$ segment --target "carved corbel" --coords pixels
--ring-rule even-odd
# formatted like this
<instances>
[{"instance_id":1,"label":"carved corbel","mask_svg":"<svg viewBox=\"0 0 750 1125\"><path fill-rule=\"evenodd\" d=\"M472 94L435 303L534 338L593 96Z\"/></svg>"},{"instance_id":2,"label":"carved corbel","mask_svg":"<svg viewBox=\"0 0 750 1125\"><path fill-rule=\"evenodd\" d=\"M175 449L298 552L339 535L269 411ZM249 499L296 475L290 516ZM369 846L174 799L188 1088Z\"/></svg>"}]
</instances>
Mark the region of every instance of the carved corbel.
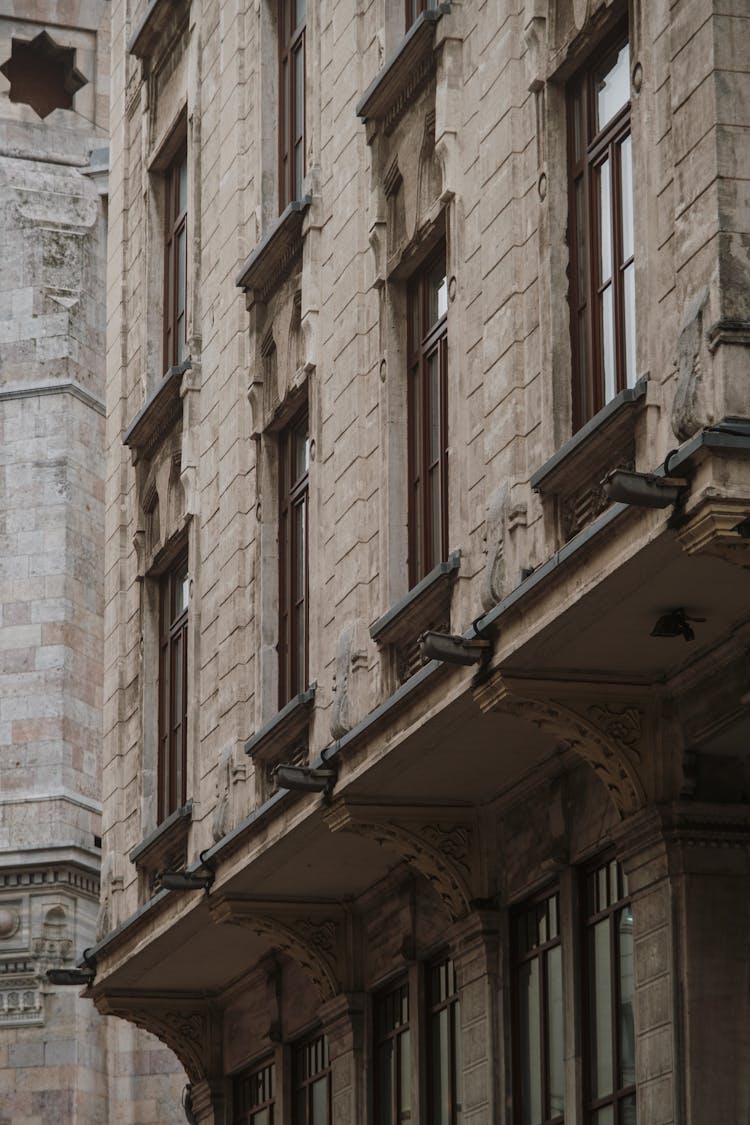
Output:
<instances>
[{"instance_id":1,"label":"carved corbel","mask_svg":"<svg viewBox=\"0 0 750 1125\"><path fill-rule=\"evenodd\" d=\"M563 702L549 697L555 685L509 680L498 671L473 688L474 697L483 712L501 711L535 726L559 742L563 742L589 764L609 791L612 800L621 816L631 815L645 805L646 795L639 771L641 760L640 746L643 733L644 719L642 710L634 704L614 705L608 697L597 703ZM545 691L544 696L531 694L535 691Z\"/></svg>"},{"instance_id":2,"label":"carved corbel","mask_svg":"<svg viewBox=\"0 0 750 1125\"><path fill-rule=\"evenodd\" d=\"M678 541L689 556L703 554L717 557L735 565L746 567L750 564L750 540L738 531L740 525L747 526L750 515L750 500L739 498L708 497L677 533Z\"/></svg>"},{"instance_id":3,"label":"carved corbel","mask_svg":"<svg viewBox=\"0 0 750 1125\"><path fill-rule=\"evenodd\" d=\"M92 997L97 1010L103 1015L117 1016L154 1035L174 1052L185 1070L189 1082L195 1086L221 1075L221 1027L220 1014L207 1002L203 1002L192 996L177 997L173 995L105 994L97 995L95 991Z\"/></svg>"},{"instance_id":4,"label":"carved corbel","mask_svg":"<svg viewBox=\"0 0 750 1125\"><path fill-rule=\"evenodd\" d=\"M345 946L345 918L342 910L337 912L332 906L305 902L283 903L227 896L216 900L210 908L214 922L241 926L262 938L267 938L272 949L288 956L297 963L317 990L324 1004L342 991L341 969L347 962Z\"/></svg>"},{"instance_id":5,"label":"carved corbel","mask_svg":"<svg viewBox=\"0 0 750 1125\"><path fill-rule=\"evenodd\" d=\"M474 888L480 869L477 845L477 834L472 812L452 806L403 808L396 809L388 805L359 804L340 798L323 815L331 831L351 831L394 849L409 866L429 881L443 901L453 921L463 918L470 910L472 902L482 891Z\"/></svg>"}]
</instances>

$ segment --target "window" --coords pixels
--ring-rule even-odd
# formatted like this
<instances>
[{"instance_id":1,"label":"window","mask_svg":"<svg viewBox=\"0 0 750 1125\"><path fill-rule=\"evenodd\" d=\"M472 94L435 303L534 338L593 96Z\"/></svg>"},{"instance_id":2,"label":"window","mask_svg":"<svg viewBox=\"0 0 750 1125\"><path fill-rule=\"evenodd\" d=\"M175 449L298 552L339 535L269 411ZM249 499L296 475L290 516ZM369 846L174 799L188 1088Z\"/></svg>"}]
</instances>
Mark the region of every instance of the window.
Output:
<instances>
[{"instance_id":1,"label":"window","mask_svg":"<svg viewBox=\"0 0 750 1125\"><path fill-rule=\"evenodd\" d=\"M375 1018L375 1110L374 1125L398 1125L411 1119L412 1102L411 1089L411 1034L409 1020L409 990L407 981L403 981L375 998L374 1014Z\"/></svg>"},{"instance_id":2,"label":"window","mask_svg":"<svg viewBox=\"0 0 750 1125\"><path fill-rule=\"evenodd\" d=\"M187 155L184 147L165 174L165 227L164 308L164 370L181 363L186 356L187 260Z\"/></svg>"},{"instance_id":3,"label":"window","mask_svg":"<svg viewBox=\"0 0 750 1125\"><path fill-rule=\"evenodd\" d=\"M159 741L158 766L158 817L160 822L186 802L187 747L187 646L189 583L187 555L183 555L160 581L159 642Z\"/></svg>"},{"instance_id":4,"label":"window","mask_svg":"<svg viewBox=\"0 0 750 1125\"><path fill-rule=\"evenodd\" d=\"M575 80L569 92L569 126L568 130L571 270L570 293L573 376L573 418L575 430L624 388L635 386L635 296L632 155L630 124L630 66L628 42L621 42Z\"/></svg>"},{"instance_id":5,"label":"window","mask_svg":"<svg viewBox=\"0 0 750 1125\"><path fill-rule=\"evenodd\" d=\"M272 1060L237 1077L234 1082L234 1101L232 1121L234 1125L274 1125L275 1083L275 1065Z\"/></svg>"},{"instance_id":6,"label":"window","mask_svg":"<svg viewBox=\"0 0 750 1125\"><path fill-rule=\"evenodd\" d=\"M460 1125L462 1109L462 1076L460 1010L454 963L450 958L428 968L427 992L428 1032L428 1074L427 1089L430 1125Z\"/></svg>"},{"instance_id":7,"label":"window","mask_svg":"<svg viewBox=\"0 0 750 1125\"><path fill-rule=\"evenodd\" d=\"M278 16L279 50L279 177L280 212L292 201L301 198L305 167L305 76L306 72L305 53L306 0L279 0Z\"/></svg>"},{"instance_id":8,"label":"window","mask_svg":"<svg viewBox=\"0 0 750 1125\"><path fill-rule=\"evenodd\" d=\"M564 1099L562 952L560 938L559 895L556 891L526 905L514 915L514 925L515 1073L516 1080L515 1119L517 1125L551 1125L563 1122Z\"/></svg>"},{"instance_id":9,"label":"window","mask_svg":"<svg viewBox=\"0 0 750 1125\"><path fill-rule=\"evenodd\" d=\"M294 1125L330 1125L331 1113L330 1067L327 1036L320 1035L296 1047L294 1054L294 1104L293 1119Z\"/></svg>"},{"instance_id":10,"label":"window","mask_svg":"<svg viewBox=\"0 0 750 1125\"><path fill-rule=\"evenodd\" d=\"M589 1121L593 1125L636 1125L633 946L633 914L628 898L627 879L619 863L613 860L599 866L588 874L586 881L586 952L588 995L588 1009L585 1034Z\"/></svg>"},{"instance_id":11,"label":"window","mask_svg":"<svg viewBox=\"0 0 750 1125\"><path fill-rule=\"evenodd\" d=\"M429 9L436 9L438 0L405 0L406 24L406 30L408 30L422 12Z\"/></svg>"},{"instance_id":12,"label":"window","mask_svg":"<svg viewBox=\"0 0 750 1125\"><path fill-rule=\"evenodd\" d=\"M443 249L413 278L408 290L408 357L409 379L408 393L409 461L409 584L413 586L448 555L447 368L447 287L445 253Z\"/></svg>"},{"instance_id":13,"label":"window","mask_svg":"<svg viewBox=\"0 0 750 1125\"><path fill-rule=\"evenodd\" d=\"M307 687L308 673L308 482L310 447L308 414L306 408L281 435L279 454L279 485L280 507L279 542L279 708Z\"/></svg>"}]
</instances>

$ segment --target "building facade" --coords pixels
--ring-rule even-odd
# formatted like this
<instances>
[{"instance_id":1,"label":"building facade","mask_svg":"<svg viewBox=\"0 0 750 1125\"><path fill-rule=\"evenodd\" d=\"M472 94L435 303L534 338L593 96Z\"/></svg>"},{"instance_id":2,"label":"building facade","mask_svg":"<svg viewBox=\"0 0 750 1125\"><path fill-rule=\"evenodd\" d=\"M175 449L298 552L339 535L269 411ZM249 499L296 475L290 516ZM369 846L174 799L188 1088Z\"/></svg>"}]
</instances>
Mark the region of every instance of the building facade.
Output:
<instances>
[{"instance_id":1,"label":"building facade","mask_svg":"<svg viewBox=\"0 0 750 1125\"><path fill-rule=\"evenodd\" d=\"M97 944L91 996L98 1009L153 1032L176 1052L191 1082L191 1119L217 1123L611 1125L740 1122L750 1111L747 1033L750 669L750 401L748 316L750 20L745 4L592 0L253 0L117 0L112 6L113 51L107 400L104 837L106 933Z\"/></svg>"},{"instance_id":2,"label":"building facade","mask_svg":"<svg viewBox=\"0 0 750 1125\"><path fill-rule=\"evenodd\" d=\"M0 281L0 426L2 458L0 501L0 1119L5 1125L74 1122L84 1125L185 1120L179 1105L184 1076L164 1044L120 1021L103 1019L76 989L50 984L47 970L69 969L106 928L100 915L102 647L103 616L105 264L109 81L109 4L101 0L78 4L20 0L3 5L0 17L0 233L4 264Z\"/></svg>"}]
</instances>

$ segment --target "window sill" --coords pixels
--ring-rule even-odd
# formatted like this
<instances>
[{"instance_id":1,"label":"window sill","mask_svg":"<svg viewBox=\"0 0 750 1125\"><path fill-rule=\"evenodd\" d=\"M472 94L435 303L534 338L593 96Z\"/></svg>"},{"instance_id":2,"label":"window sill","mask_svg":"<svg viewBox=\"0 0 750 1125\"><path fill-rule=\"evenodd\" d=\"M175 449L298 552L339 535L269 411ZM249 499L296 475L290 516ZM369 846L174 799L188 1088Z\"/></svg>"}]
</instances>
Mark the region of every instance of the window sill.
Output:
<instances>
[{"instance_id":1,"label":"window sill","mask_svg":"<svg viewBox=\"0 0 750 1125\"><path fill-rule=\"evenodd\" d=\"M410 640L417 631L421 632L431 624L431 618L444 612L445 602L450 596L450 588L460 566L460 552L456 551L445 561L438 564L411 590L370 627L370 636L379 644L399 644Z\"/></svg>"},{"instance_id":2,"label":"window sill","mask_svg":"<svg viewBox=\"0 0 750 1125\"><path fill-rule=\"evenodd\" d=\"M188 836L192 819L192 801L189 801L168 816L164 821L139 844L130 851L129 858L132 863L153 879L164 870L179 868L185 864Z\"/></svg>"},{"instance_id":3,"label":"window sill","mask_svg":"<svg viewBox=\"0 0 750 1125\"><path fill-rule=\"evenodd\" d=\"M394 53L367 88L357 104L355 111L362 121L368 125L368 142L376 130L370 127L381 122L385 133L390 132L413 100L417 92L434 70L434 58L433 53L436 25L443 15L450 12L450 3L442 2L437 9L428 9L420 14L410 28Z\"/></svg>"},{"instance_id":4,"label":"window sill","mask_svg":"<svg viewBox=\"0 0 750 1125\"><path fill-rule=\"evenodd\" d=\"M600 482L609 470L616 467L635 468L635 424L646 400L648 376L644 374L633 388L624 389L593 417L531 476L531 487L545 497L552 497L556 500L558 528L563 541L568 541L609 505Z\"/></svg>"},{"instance_id":5,"label":"window sill","mask_svg":"<svg viewBox=\"0 0 750 1125\"><path fill-rule=\"evenodd\" d=\"M307 690L297 695L284 706L277 714L246 742L245 751L253 760L267 763L271 761L276 762L283 751L294 749L306 734L308 729L316 692L316 685L312 684Z\"/></svg>"},{"instance_id":6,"label":"window sill","mask_svg":"<svg viewBox=\"0 0 750 1125\"><path fill-rule=\"evenodd\" d=\"M265 303L289 272L292 264L301 252L303 226L306 213L312 203L312 197L308 195L301 199L290 203L266 235L247 258L236 280L237 287L244 289L248 297L248 305L257 302Z\"/></svg>"},{"instance_id":7,"label":"window sill","mask_svg":"<svg viewBox=\"0 0 750 1125\"><path fill-rule=\"evenodd\" d=\"M121 443L131 449L134 465L139 459L150 458L155 450L180 417L182 412L181 387L183 376L192 366L189 358L180 364L170 368L154 392L141 409L123 436Z\"/></svg>"}]
</instances>

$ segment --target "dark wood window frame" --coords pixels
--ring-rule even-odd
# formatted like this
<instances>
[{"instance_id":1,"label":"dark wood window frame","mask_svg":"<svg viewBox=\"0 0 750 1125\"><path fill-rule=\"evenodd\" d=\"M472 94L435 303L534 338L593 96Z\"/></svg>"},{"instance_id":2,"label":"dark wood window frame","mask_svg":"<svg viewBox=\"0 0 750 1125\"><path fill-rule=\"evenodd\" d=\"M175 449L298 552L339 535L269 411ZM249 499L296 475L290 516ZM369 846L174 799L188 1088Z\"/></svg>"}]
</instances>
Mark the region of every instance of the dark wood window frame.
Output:
<instances>
[{"instance_id":1,"label":"dark wood window frame","mask_svg":"<svg viewBox=\"0 0 750 1125\"><path fill-rule=\"evenodd\" d=\"M187 148L184 141L164 174L164 327L163 350L165 372L182 362L187 353L186 348L188 277L187 186Z\"/></svg>"},{"instance_id":2,"label":"dark wood window frame","mask_svg":"<svg viewBox=\"0 0 750 1125\"><path fill-rule=\"evenodd\" d=\"M281 213L292 202L301 198L303 181L306 171L306 0L278 0L279 87L279 208Z\"/></svg>"},{"instance_id":3,"label":"dark wood window frame","mask_svg":"<svg viewBox=\"0 0 750 1125\"><path fill-rule=\"evenodd\" d=\"M332 1111L331 1070L327 1037L323 1032L319 1032L293 1047L293 1125L332 1125ZM322 1116L317 1110L320 1104L316 1102L316 1088L325 1080L325 1106Z\"/></svg>"},{"instance_id":4,"label":"dark wood window frame","mask_svg":"<svg viewBox=\"0 0 750 1125\"><path fill-rule=\"evenodd\" d=\"M188 641L189 590L188 556L185 550L159 580L159 702L158 725L158 817L159 824L187 802Z\"/></svg>"},{"instance_id":5,"label":"dark wood window frame","mask_svg":"<svg viewBox=\"0 0 750 1125\"><path fill-rule=\"evenodd\" d=\"M462 1068L460 1014L460 1004L454 962L447 957L427 965L426 1000L427 1030L427 1085L428 1119L435 1125L460 1125L462 1108ZM439 1054L443 1034L445 1038L445 1054L438 1064L435 1057ZM447 1094L443 1104L443 1089ZM435 1025L441 1025L440 1033Z\"/></svg>"},{"instance_id":6,"label":"dark wood window frame","mask_svg":"<svg viewBox=\"0 0 750 1125\"><path fill-rule=\"evenodd\" d=\"M576 431L623 388L635 385L634 264L632 221L632 173L625 168L625 188L623 193L623 153L632 163L631 108L629 99L599 131L596 122L596 78L606 71L607 64L616 62L620 51L628 45L627 31L621 28L568 86L568 177L569 183L570 307L573 381L573 427ZM600 237L600 220L597 184L603 169L608 169L610 219L605 240ZM609 277L601 277L602 242L609 244ZM612 332L605 333L604 322L608 314L612 320ZM625 197L631 202L624 209L622 204ZM609 364L604 354L611 348ZM629 296L630 312L625 311Z\"/></svg>"},{"instance_id":7,"label":"dark wood window frame","mask_svg":"<svg viewBox=\"0 0 750 1125\"><path fill-rule=\"evenodd\" d=\"M234 1077L232 1084L233 1100L232 1125L256 1125L261 1119L259 1114L267 1114L263 1119L264 1125L274 1125L275 1115L276 1083L275 1060L266 1058L262 1063L256 1064Z\"/></svg>"},{"instance_id":8,"label":"dark wood window frame","mask_svg":"<svg viewBox=\"0 0 750 1125\"><path fill-rule=\"evenodd\" d=\"M520 976L525 967L536 961L538 966L539 1088L541 1119L535 1119L535 1125L562 1125L565 1112L552 1111L549 1046L551 1034L549 983L550 975L549 957L553 950L560 951L560 981L562 985L562 949L560 915L560 897L558 888L547 888L544 892L514 908L511 915L513 976L512 1003L513 1027L514 1125L525 1125L530 1120L528 1107L524 1104L524 1042ZM531 934L532 926L536 928L536 937ZM564 1052L558 1061L562 1068Z\"/></svg>"},{"instance_id":9,"label":"dark wood window frame","mask_svg":"<svg viewBox=\"0 0 750 1125\"><path fill-rule=\"evenodd\" d=\"M402 977L375 995L373 1001L374 1086L373 1093L374 1117L373 1125L399 1125L412 1119L414 1095L412 1087L412 1026L410 1020L410 986L407 978ZM407 1067L407 1075L404 1074L404 1061Z\"/></svg>"},{"instance_id":10,"label":"dark wood window frame","mask_svg":"<svg viewBox=\"0 0 750 1125\"><path fill-rule=\"evenodd\" d=\"M407 290L408 432L408 463L409 485L408 512L408 564L410 589L448 556L448 418L447 403L448 381L448 329L445 243L412 277ZM430 297L437 302L437 313L445 305L440 315L431 315ZM434 290L433 282L442 273L443 287ZM437 380L432 378L434 360L437 365Z\"/></svg>"},{"instance_id":11,"label":"dark wood window frame","mask_svg":"<svg viewBox=\"0 0 750 1125\"><path fill-rule=\"evenodd\" d=\"M308 571L309 549L309 413L306 405L279 434L279 709L307 687L309 675L309 580ZM298 457L301 447L303 451L303 471L299 471Z\"/></svg>"},{"instance_id":12,"label":"dark wood window frame","mask_svg":"<svg viewBox=\"0 0 750 1125\"><path fill-rule=\"evenodd\" d=\"M613 858L601 859L585 873L584 901L585 905L584 924L585 995L583 1040L585 1056L584 1074L586 1099L586 1120L594 1125L598 1122L601 1112L611 1107L613 1125L634 1125L636 1119L635 1046L634 1029L631 1025L629 1048L632 1054L633 1081L624 1081L621 1052L624 1045L621 1020L625 1017L622 1001L621 961L622 941L616 922L623 912L630 918L631 968L632 964L632 913L626 877L619 863ZM595 990L591 976L596 972L594 944L596 927L608 930L609 994L605 1002L609 1004L610 1018L609 1038L611 1053L606 1061L611 1068L612 1090L598 1097L595 1087L595 1035L594 1026ZM630 1016L632 1021L633 998L630 994Z\"/></svg>"}]
</instances>

